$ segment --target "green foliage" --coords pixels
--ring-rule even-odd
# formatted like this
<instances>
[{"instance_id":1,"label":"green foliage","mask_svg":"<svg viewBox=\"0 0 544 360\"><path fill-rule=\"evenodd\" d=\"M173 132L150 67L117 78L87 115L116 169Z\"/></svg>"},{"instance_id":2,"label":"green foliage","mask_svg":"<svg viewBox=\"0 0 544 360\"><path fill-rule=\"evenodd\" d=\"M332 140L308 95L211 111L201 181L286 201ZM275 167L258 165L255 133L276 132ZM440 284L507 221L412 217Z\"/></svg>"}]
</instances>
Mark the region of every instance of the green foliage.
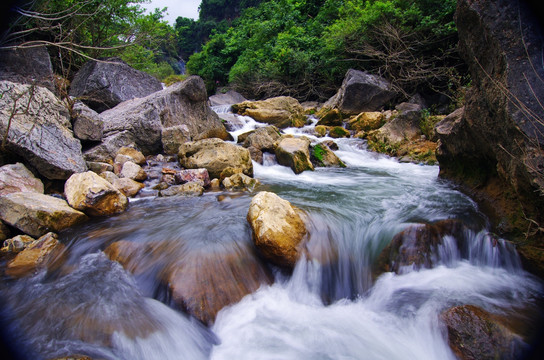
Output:
<instances>
[{"instance_id":1,"label":"green foliage","mask_svg":"<svg viewBox=\"0 0 544 360\"><path fill-rule=\"evenodd\" d=\"M187 77L188 76L184 75L173 74L163 78L163 81L166 86L169 86L175 83L180 82L186 79Z\"/></svg>"}]
</instances>

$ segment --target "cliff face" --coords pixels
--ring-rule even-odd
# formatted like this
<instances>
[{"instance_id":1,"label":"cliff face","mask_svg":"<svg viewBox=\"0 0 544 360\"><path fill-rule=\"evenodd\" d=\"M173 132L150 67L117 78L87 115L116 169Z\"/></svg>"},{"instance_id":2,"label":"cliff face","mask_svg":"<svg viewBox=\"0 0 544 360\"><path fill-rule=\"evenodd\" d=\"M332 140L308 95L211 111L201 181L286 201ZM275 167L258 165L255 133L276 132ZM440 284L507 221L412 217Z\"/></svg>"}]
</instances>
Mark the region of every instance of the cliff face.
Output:
<instances>
[{"instance_id":1,"label":"cliff face","mask_svg":"<svg viewBox=\"0 0 544 360\"><path fill-rule=\"evenodd\" d=\"M443 127L449 130L440 134L440 145L437 157L440 163L440 175L458 183L478 201L491 218L497 231L514 239L530 240L524 242L519 251L527 258L535 260L527 263L531 270L544 274L544 237L544 211L544 154L544 60L543 56L544 38L540 25L522 0L458 0L456 19L460 42L460 52L469 67L472 78L472 89L467 93L465 109L461 117Z\"/></svg>"}]
</instances>

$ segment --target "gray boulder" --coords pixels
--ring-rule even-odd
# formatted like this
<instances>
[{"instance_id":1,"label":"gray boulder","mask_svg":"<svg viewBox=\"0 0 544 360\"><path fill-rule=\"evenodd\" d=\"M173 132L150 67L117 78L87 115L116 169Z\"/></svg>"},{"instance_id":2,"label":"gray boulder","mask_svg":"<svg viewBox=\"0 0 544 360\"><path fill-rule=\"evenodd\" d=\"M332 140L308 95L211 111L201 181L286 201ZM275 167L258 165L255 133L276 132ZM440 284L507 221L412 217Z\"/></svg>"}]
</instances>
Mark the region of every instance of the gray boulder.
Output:
<instances>
[{"instance_id":1,"label":"gray boulder","mask_svg":"<svg viewBox=\"0 0 544 360\"><path fill-rule=\"evenodd\" d=\"M157 79L143 72L137 70L131 67L119 58L109 58L99 61L89 61L79 70L72 81L69 94L80 99L97 112L102 112L115 106L124 101L147 96L155 92L162 90L162 85Z\"/></svg>"},{"instance_id":2,"label":"gray boulder","mask_svg":"<svg viewBox=\"0 0 544 360\"><path fill-rule=\"evenodd\" d=\"M131 146L137 148L145 155L159 153L165 150L176 153L180 145L189 140L193 141L213 137L228 139L228 133L218 117L206 103L207 97L204 82L200 77L192 76L185 81L176 83L166 89L152 94L144 98L138 98L124 102L112 109L101 113L104 123L104 136L101 144L91 149L85 153L86 159L92 161L103 161L107 158L114 158L120 148L124 146ZM183 127L183 131L171 131L172 129ZM163 142L164 133L169 133L167 139Z\"/></svg>"},{"instance_id":3,"label":"gray boulder","mask_svg":"<svg viewBox=\"0 0 544 360\"><path fill-rule=\"evenodd\" d=\"M417 104L401 103L395 108L399 111L398 115L374 132L373 132L371 136L376 139L385 143L392 144L399 144L405 140L412 140L421 135L420 121L421 119L421 106Z\"/></svg>"},{"instance_id":4,"label":"gray boulder","mask_svg":"<svg viewBox=\"0 0 544 360\"><path fill-rule=\"evenodd\" d=\"M52 92L45 88L36 86L17 84L7 81L0 81L0 91L3 95L0 100L0 133L5 134L9 126L9 133L6 146L8 150L24 158L39 172L48 179L66 179L73 173L85 171L87 168L81 152L81 143L73 135L68 110Z\"/></svg>"},{"instance_id":5,"label":"gray boulder","mask_svg":"<svg viewBox=\"0 0 544 360\"><path fill-rule=\"evenodd\" d=\"M79 140L99 141L102 139L103 131L103 121L100 115L95 111L91 109L81 101L77 101L73 107L73 128L74 134Z\"/></svg>"},{"instance_id":6,"label":"gray boulder","mask_svg":"<svg viewBox=\"0 0 544 360\"><path fill-rule=\"evenodd\" d=\"M7 80L15 83L28 84L32 84L46 88L53 92L56 92L55 87L51 61L45 45L40 47L24 48L10 50L4 49L0 49L0 80Z\"/></svg>"},{"instance_id":7,"label":"gray boulder","mask_svg":"<svg viewBox=\"0 0 544 360\"><path fill-rule=\"evenodd\" d=\"M385 79L379 76L356 70L350 69L346 74L341 87L335 95L324 104L323 108L338 108L343 114L354 115L365 112L381 110L396 94L392 89L392 84Z\"/></svg>"}]
</instances>

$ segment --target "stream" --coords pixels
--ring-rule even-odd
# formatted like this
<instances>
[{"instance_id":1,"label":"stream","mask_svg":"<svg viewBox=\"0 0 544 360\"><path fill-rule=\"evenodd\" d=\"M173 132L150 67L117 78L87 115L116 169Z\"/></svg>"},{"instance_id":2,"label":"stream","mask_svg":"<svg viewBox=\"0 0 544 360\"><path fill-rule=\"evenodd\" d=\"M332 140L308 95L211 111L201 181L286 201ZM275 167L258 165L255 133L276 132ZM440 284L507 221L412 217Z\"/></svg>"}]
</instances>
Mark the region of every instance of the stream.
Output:
<instances>
[{"instance_id":1,"label":"stream","mask_svg":"<svg viewBox=\"0 0 544 360\"><path fill-rule=\"evenodd\" d=\"M246 216L253 193L206 192L203 196L163 198L148 196L132 199L128 210L119 216L95 219L59 234L66 247L65 261L59 269L19 280L3 279L0 291L5 343L15 344L23 358L48 359L75 354L84 354L96 359L398 359L455 359L438 315L452 306L471 304L504 318L529 342L539 325L540 305L544 295L542 282L522 269L521 262L513 246L504 239L496 239L488 232L489 222L472 200L438 177L438 167L399 162L386 156L367 151L364 139L334 139L340 148L335 152L346 164L347 168L319 168L296 175L288 168L276 164L272 156L265 154L264 165L254 163L254 174L263 184L257 189L274 192L306 212L310 236L307 255L298 262L292 275L271 267L273 282L244 297L241 301L221 310L212 326L208 327L174 307L166 287L157 280L160 269L150 265L146 271L128 272L101 252L112 242L123 240L139 243L164 243L168 250L160 254L162 264L193 262L210 254L233 253L254 255L251 232ZM375 274L373 264L395 234L414 224L431 223L446 219L458 219L468 227L469 248L457 248L455 241L446 241L436 254L435 266L430 269L403 268L399 273ZM262 124L238 116L233 137ZM311 135L313 124L301 129L286 129L286 133L309 136L314 142L319 141Z\"/></svg>"}]
</instances>

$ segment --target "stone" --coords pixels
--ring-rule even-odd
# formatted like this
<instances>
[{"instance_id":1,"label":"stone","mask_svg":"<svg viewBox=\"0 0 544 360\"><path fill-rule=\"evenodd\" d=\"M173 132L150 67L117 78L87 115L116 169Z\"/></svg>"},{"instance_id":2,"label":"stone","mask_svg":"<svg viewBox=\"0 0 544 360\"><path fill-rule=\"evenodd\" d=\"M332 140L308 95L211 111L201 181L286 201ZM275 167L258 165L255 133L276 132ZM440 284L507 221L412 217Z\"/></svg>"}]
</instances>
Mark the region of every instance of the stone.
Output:
<instances>
[{"instance_id":1,"label":"stone","mask_svg":"<svg viewBox=\"0 0 544 360\"><path fill-rule=\"evenodd\" d=\"M174 84L161 91L152 94L143 98L137 98L123 102L114 108L101 113L104 123L104 135L101 143L85 152L86 160L99 161L105 157L114 158L121 147L126 146L131 146L138 149L145 155L155 154L163 152L165 145L161 139L165 134L166 147L171 151L178 152L177 146L171 142L176 141L180 144L189 140L194 141L209 138L229 139L229 135L216 113L206 104L207 96L204 82L200 77L190 76L186 80ZM182 138L176 140L166 136L173 126L183 130Z\"/></svg>"},{"instance_id":2,"label":"stone","mask_svg":"<svg viewBox=\"0 0 544 360\"><path fill-rule=\"evenodd\" d=\"M285 96L281 96L259 101L247 101L233 105L234 112L245 116L249 116L259 122L275 125L278 128L284 128L293 126L293 124L300 120L306 121L306 117L304 113L304 109L296 99Z\"/></svg>"},{"instance_id":3,"label":"stone","mask_svg":"<svg viewBox=\"0 0 544 360\"><path fill-rule=\"evenodd\" d=\"M119 177L114 173L110 171L107 171L100 173L100 177L104 178L106 180L110 183L113 184L114 181L119 179Z\"/></svg>"},{"instance_id":4,"label":"stone","mask_svg":"<svg viewBox=\"0 0 544 360\"><path fill-rule=\"evenodd\" d=\"M350 137L351 134L349 130L346 129L341 126L335 126L329 129L329 136L333 138L339 138Z\"/></svg>"},{"instance_id":5,"label":"stone","mask_svg":"<svg viewBox=\"0 0 544 360\"><path fill-rule=\"evenodd\" d=\"M392 89L392 84L385 79L375 75L353 69L349 69L338 92L325 103L323 107L332 109L337 108L342 114L351 115L356 115L362 112L375 111L380 110L397 95Z\"/></svg>"},{"instance_id":6,"label":"stone","mask_svg":"<svg viewBox=\"0 0 544 360\"><path fill-rule=\"evenodd\" d=\"M222 181L223 187L227 190L233 191L236 190L243 190L252 192L260 183L259 179L255 179L241 173L238 173L226 178Z\"/></svg>"},{"instance_id":7,"label":"stone","mask_svg":"<svg viewBox=\"0 0 544 360\"><path fill-rule=\"evenodd\" d=\"M9 228L1 221L0 222L0 241L4 241L10 237L11 236L11 232Z\"/></svg>"},{"instance_id":8,"label":"stone","mask_svg":"<svg viewBox=\"0 0 544 360\"><path fill-rule=\"evenodd\" d=\"M322 108L322 110L316 114L319 119L317 126L342 126L343 120L343 115L338 109L334 108L333 109L327 108Z\"/></svg>"},{"instance_id":9,"label":"stone","mask_svg":"<svg viewBox=\"0 0 544 360\"><path fill-rule=\"evenodd\" d=\"M398 145L406 140L414 140L418 138L422 135L420 124L421 116L421 106L416 104L403 103L397 106L398 115L392 119L379 129L371 133L371 135L374 140L393 145Z\"/></svg>"},{"instance_id":10,"label":"stone","mask_svg":"<svg viewBox=\"0 0 544 360\"><path fill-rule=\"evenodd\" d=\"M366 131L375 130L381 127L385 122L384 115L380 112L364 112L350 119L347 124L348 129L358 131L356 132L362 131Z\"/></svg>"},{"instance_id":11,"label":"stone","mask_svg":"<svg viewBox=\"0 0 544 360\"><path fill-rule=\"evenodd\" d=\"M339 150L337 143L332 140L325 140L320 143L326 146L331 150L335 151Z\"/></svg>"},{"instance_id":12,"label":"stone","mask_svg":"<svg viewBox=\"0 0 544 360\"><path fill-rule=\"evenodd\" d=\"M279 266L293 268L300 256L301 252L300 248L307 233L306 227L301 216L301 211L291 205L288 201L281 198L274 193L262 191L253 197L248 211L247 218L253 232L253 240L260 253L268 260Z\"/></svg>"},{"instance_id":13,"label":"stone","mask_svg":"<svg viewBox=\"0 0 544 360\"><path fill-rule=\"evenodd\" d=\"M120 103L132 99L145 97L155 92L162 90L162 86L160 82L152 76L131 67L119 58L109 58L97 61L93 60L86 62L77 73L72 81L69 94L74 97L79 98L91 108L100 113L106 110L114 107Z\"/></svg>"},{"instance_id":14,"label":"stone","mask_svg":"<svg viewBox=\"0 0 544 360\"><path fill-rule=\"evenodd\" d=\"M326 144L322 142L311 147L310 156L311 161L314 167L347 167Z\"/></svg>"},{"instance_id":15,"label":"stone","mask_svg":"<svg viewBox=\"0 0 544 360\"><path fill-rule=\"evenodd\" d=\"M273 126L267 126L258 128L251 132L247 134L247 136L243 137L242 146L246 148L253 147L261 151L266 151L273 152L281 138L281 135L277 127ZM238 137L238 142L242 142L239 140L242 138Z\"/></svg>"},{"instance_id":16,"label":"stone","mask_svg":"<svg viewBox=\"0 0 544 360\"><path fill-rule=\"evenodd\" d=\"M68 203L75 209L82 211L91 216L100 216L117 214L125 211L128 205L128 201L126 197L110 183L103 178L91 171L72 175L65 183L64 192Z\"/></svg>"},{"instance_id":17,"label":"stone","mask_svg":"<svg viewBox=\"0 0 544 360\"><path fill-rule=\"evenodd\" d=\"M138 181L142 181L146 179L147 178L147 174L146 173L140 166L135 163L131 161L126 161L122 166L119 176L121 178L127 178Z\"/></svg>"},{"instance_id":18,"label":"stone","mask_svg":"<svg viewBox=\"0 0 544 360\"><path fill-rule=\"evenodd\" d=\"M160 190L160 196L166 197L171 196L200 196L203 194L204 190L203 186L196 182L191 182L186 184L178 185L173 185L163 190Z\"/></svg>"},{"instance_id":19,"label":"stone","mask_svg":"<svg viewBox=\"0 0 544 360\"><path fill-rule=\"evenodd\" d=\"M310 142L307 138L285 138L280 141L275 152L278 164L290 167L296 174L298 174L306 170L314 170L313 166L310 160L309 148Z\"/></svg>"},{"instance_id":20,"label":"stone","mask_svg":"<svg viewBox=\"0 0 544 360\"><path fill-rule=\"evenodd\" d=\"M322 137L326 136L328 131L328 127L323 125L319 125L314 128L316 136L321 137Z\"/></svg>"},{"instance_id":21,"label":"stone","mask_svg":"<svg viewBox=\"0 0 544 360\"><path fill-rule=\"evenodd\" d=\"M6 80L15 83L34 85L46 88L55 94L55 90L53 71L50 56L45 46L39 46L37 47L23 47L16 49L0 49L0 80Z\"/></svg>"},{"instance_id":22,"label":"stone","mask_svg":"<svg viewBox=\"0 0 544 360\"><path fill-rule=\"evenodd\" d=\"M64 245L58 241L58 237L55 233L49 232L30 244L24 249L18 253L16 257L7 264L6 273L8 276L15 277L22 277L32 273L43 268L51 265L60 260L64 249Z\"/></svg>"},{"instance_id":23,"label":"stone","mask_svg":"<svg viewBox=\"0 0 544 360\"><path fill-rule=\"evenodd\" d=\"M97 162L87 161L86 163L89 170L94 172L100 175L104 172L112 172L114 168L111 164L103 162Z\"/></svg>"},{"instance_id":24,"label":"stone","mask_svg":"<svg viewBox=\"0 0 544 360\"><path fill-rule=\"evenodd\" d=\"M41 180L37 179L32 172L27 169L24 165L20 163L10 164L0 167L0 196L15 192L31 192L44 193L44 186Z\"/></svg>"},{"instance_id":25,"label":"stone","mask_svg":"<svg viewBox=\"0 0 544 360\"><path fill-rule=\"evenodd\" d=\"M48 89L36 86L17 84L6 81L0 81L0 93L4 93L0 100L0 133L5 134L11 117L7 141L7 149L23 158L43 176L52 180L58 179L62 180L67 179L71 174L87 170L81 151L81 143L73 135L68 111L61 101ZM14 107L16 115L12 117Z\"/></svg>"},{"instance_id":26,"label":"stone","mask_svg":"<svg viewBox=\"0 0 544 360\"><path fill-rule=\"evenodd\" d=\"M76 101L73 106L72 111L72 115L73 129L75 137L81 140L90 141L101 141L103 134L103 120L99 114L80 101Z\"/></svg>"},{"instance_id":27,"label":"stone","mask_svg":"<svg viewBox=\"0 0 544 360\"><path fill-rule=\"evenodd\" d=\"M127 197L132 197L136 195L140 190L144 188L144 184L129 178L117 178L119 179L114 179L111 183L115 189L119 190L122 193Z\"/></svg>"},{"instance_id":28,"label":"stone","mask_svg":"<svg viewBox=\"0 0 544 360\"><path fill-rule=\"evenodd\" d=\"M0 218L6 223L33 237L38 237L43 235L50 231L58 232L71 226L84 222L88 218L85 214L70 207L66 201L55 197L37 193L20 192L10 194L0 197Z\"/></svg>"},{"instance_id":29,"label":"stone","mask_svg":"<svg viewBox=\"0 0 544 360\"><path fill-rule=\"evenodd\" d=\"M10 239L8 239L3 242L3 246L0 250L5 253L18 253L22 251L32 243L37 240L27 235L18 235Z\"/></svg>"},{"instance_id":30,"label":"stone","mask_svg":"<svg viewBox=\"0 0 544 360\"><path fill-rule=\"evenodd\" d=\"M176 184L182 184L190 182L195 182L199 184L203 187L208 187L210 184L210 179L208 171L204 168L200 169L192 169L180 170L174 174Z\"/></svg>"},{"instance_id":31,"label":"stone","mask_svg":"<svg viewBox=\"0 0 544 360\"><path fill-rule=\"evenodd\" d=\"M220 184L221 184L219 179L217 178L215 178L210 181L210 188L213 190L219 190L220 188Z\"/></svg>"},{"instance_id":32,"label":"stone","mask_svg":"<svg viewBox=\"0 0 544 360\"><path fill-rule=\"evenodd\" d=\"M191 141L191 137L189 131L188 125L182 124L184 125L172 126L167 128L163 128L161 133L161 137L163 148L164 153L169 154L176 154L182 144L186 142Z\"/></svg>"},{"instance_id":33,"label":"stone","mask_svg":"<svg viewBox=\"0 0 544 360\"><path fill-rule=\"evenodd\" d=\"M237 145L225 142L219 139L205 139L200 141L184 143L180 148L178 156L181 165L186 168L190 169L207 168L210 178L218 178L223 170L228 167L241 168L244 174L251 176L253 175L253 167L249 151Z\"/></svg>"},{"instance_id":34,"label":"stone","mask_svg":"<svg viewBox=\"0 0 544 360\"><path fill-rule=\"evenodd\" d=\"M116 156L115 161L116 162L124 163L126 161L131 161L139 165L142 165L146 163L146 159L144 155L138 150L131 147L128 147L124 146L119 149ZM120 157L118 161L117 159L118 155Z\"/></svg>"},{"instance_id":35,"label":"stone","mask_svg":"<svg viewBox=\"0 0 544 360\"><path fill-rule=\"evenodd\" d=\"M262 151L259 149L252 146L251 146L247 148L249 150L250 154L252 160L262 165L264 160L264 158L263 151Z\"/></svg>"},{"instance_id":36,"label":"stone","mask_svg":"<svg viewBox=\"0 0 544 360\"><path fill-rule=\"evenodd\" d=\"M493 315L473 305L461 305L449 309L440 315L441 321L445 324L447 332L448 342L452 350L459 359L468 360L521 359L523 354L523 342L519 336L513 333L498 321L493 318Z\"/></svg>"},{"instance_id":37,"label":"stone","mask_svg":"<svg viewBox=\"0 0 544 360\"><path fill-rule=\"evenodd\" d=\"M248 100L244 96L234 90L230 90L225 93L221 94L216 94L209 97L210 106L220 106L231 105L244 102Z\"/></svg>"}]
</instances>

